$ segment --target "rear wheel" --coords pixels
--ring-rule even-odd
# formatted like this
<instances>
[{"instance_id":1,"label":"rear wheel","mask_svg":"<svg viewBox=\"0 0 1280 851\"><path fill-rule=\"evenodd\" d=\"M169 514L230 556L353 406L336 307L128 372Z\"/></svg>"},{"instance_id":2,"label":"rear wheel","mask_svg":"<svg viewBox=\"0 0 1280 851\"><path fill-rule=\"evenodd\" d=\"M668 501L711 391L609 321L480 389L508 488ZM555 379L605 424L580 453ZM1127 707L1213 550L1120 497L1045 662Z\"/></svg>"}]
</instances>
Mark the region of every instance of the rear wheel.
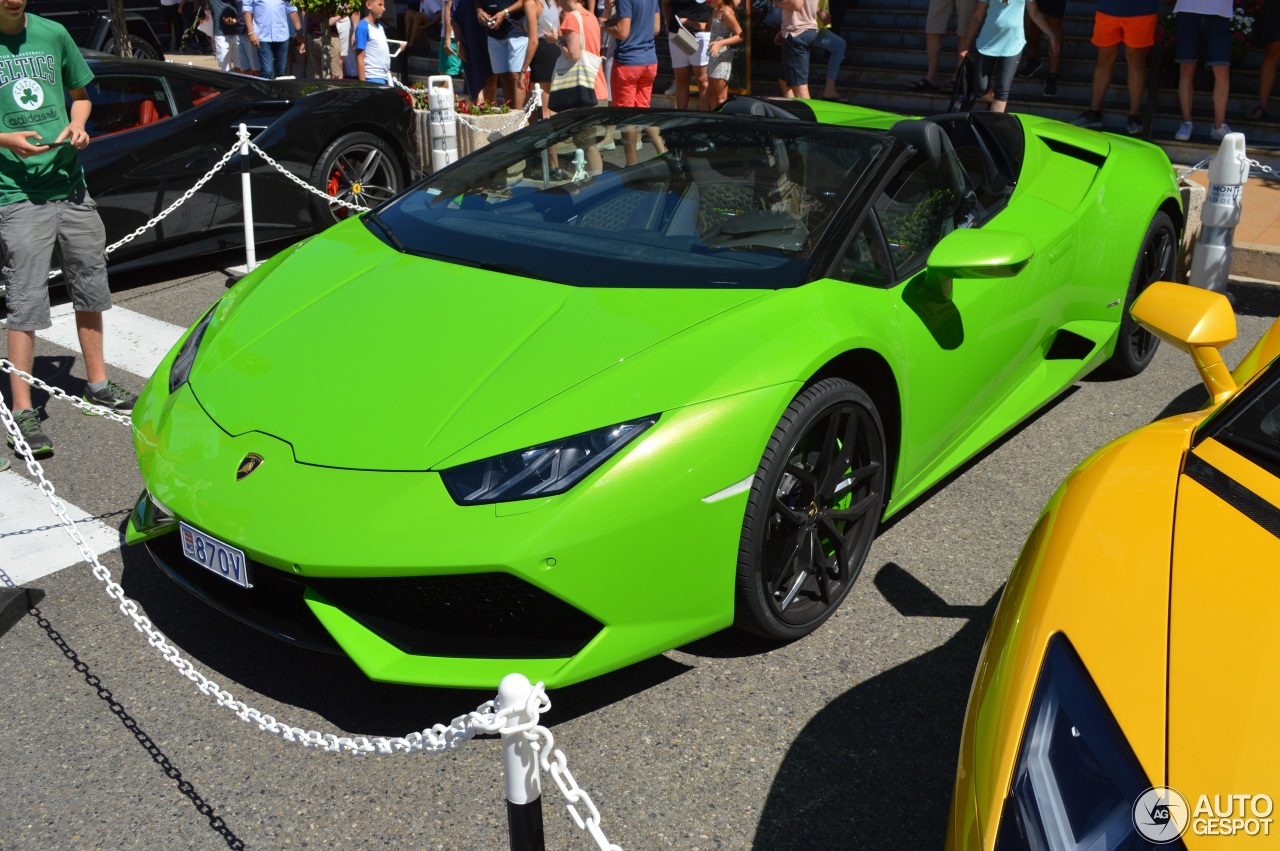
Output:
<instances>
[{"instance_id":1,"label":"rear wheel","mask_svg":"<svg viewBox=\"0 0 1280 851\"><path fill-rule=\"evenodd\" d=\"M137 35L129 35L128 39L132 52L133 58L159 61L163 61L163 54L147 40ZM118 55L116 48L116 42L114 37L108 39L103 45L103 52Z\"/></svg>"},{"instance_id":2,"label":"rear wheel","mask_svg":"<svg viewBox=\"0 0 1280 851\"><path fill-rule=\"evenodd\" d=\"M1153 358L1159 341L1132 318L1130 311L1139 294L1154 281L1172 280L1175 274L1177 235L1169 215L1161 211L1154 216L1146 233L1132 273L1124 305L1116 347L1112 357L1101 367L1105 372L1122 377L1134 376L1143 371Z\"/></svg>"},{"instance_id":3,"label":"rear wheel","mask_svg":"<svg viewBox=\"0 0 1280 851\"><path fill-rule=\"evenodd\" d=\"M332 198L329 202L312 197L313 222L317 231L358 213L338 202L345 202L369 209L397 193L404 185L403 170L390 145L375 135L364 132L353 132L341 136L328 146L318 160L312 174L311 184Z\"/></svg>"},{"instance_id":4,"label":"rear wheel","mask_svg":"<svg viewBox=\"0 0 1280 851\"><path fill-rule=\"evenodd\" d=\"M735 623L742 629L776 640L791 640L812 632L835 611L854 583L864 564L883 512L886 475L886 445L882 425L874 403L860 387L841 379L826 379L804 390L788 407L770 439L753 482L744 519L738 563Z\"/></svg>"}]
</instances>

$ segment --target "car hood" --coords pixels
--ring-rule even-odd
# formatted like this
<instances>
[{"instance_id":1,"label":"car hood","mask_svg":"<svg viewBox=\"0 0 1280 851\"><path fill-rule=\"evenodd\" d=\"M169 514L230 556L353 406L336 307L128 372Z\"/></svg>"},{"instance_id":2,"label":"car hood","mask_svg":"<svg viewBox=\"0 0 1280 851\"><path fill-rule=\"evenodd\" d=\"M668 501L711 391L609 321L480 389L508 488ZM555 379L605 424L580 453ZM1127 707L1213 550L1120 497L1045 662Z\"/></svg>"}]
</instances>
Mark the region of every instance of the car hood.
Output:
<instances>
[{"instance_id":1,"label":"car hood","mask_svg":"<svg viewBox=\"0 0 1280 851\"><path fill-rule=\"evenodd\" d=\"M1187 797L1193 811L1201 794L1226 796L1233 794L1275 794L1275 766L1280 763L1280 738L1274 734L1275 707L1280 701L1280 686L1268 668L1280 644L1280 484L1275 477L1210 438L1201 442L1188 457L1179 485L1170 600L1168 720L1169 783Z\"/></svg>"},{"instance_id":2,"label":"car hood","mask_svg":"<svg viewBox=\"0 0 1280 851\"><path fill-rule=\"evenodd\" d=\"M335 227L298 249L261 280L246 282L209 328L190 379L193 391L212 420L233 436L257 430L290 443L299 463L373 470L426 470L535 406L642 351L761 295L759 291L577 288L399 254L371 236L359 221ZM607 425L586 409L564 425L564 436ZM645 388L635 388L636 417L660 412L644 409ZM608 259L600 258L601 274L608 274Z\"/></svg>"}]
</instances>

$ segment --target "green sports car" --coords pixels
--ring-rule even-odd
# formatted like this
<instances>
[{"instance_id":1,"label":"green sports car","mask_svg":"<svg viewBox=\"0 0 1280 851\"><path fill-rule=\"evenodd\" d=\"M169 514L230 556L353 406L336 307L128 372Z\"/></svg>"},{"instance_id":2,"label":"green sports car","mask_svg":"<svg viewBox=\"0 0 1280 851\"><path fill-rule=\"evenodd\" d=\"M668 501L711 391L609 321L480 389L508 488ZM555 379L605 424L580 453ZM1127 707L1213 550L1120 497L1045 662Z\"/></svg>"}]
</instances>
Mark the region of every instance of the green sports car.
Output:
<instances>
[{"instance_id":1,"label":"green sports car","mask_svg":"<svg viewBox=\"0 0 1280 851\"><path fill-rule=\"evenodd\" d=\"M914 119L838 104L736 100L721 114L613 109L567 111L481 149L381 206L279 254L228 291L164 359L133 411L135 445L145 485L127 531L175 581L224 612L290 642L348 655L372 680L491 689L512 670L557 687L599 675L733 625L783 642L810 633L835 611L858 576L879 524L1094 368L1133 375L1150 361L1156 342L1127 316L1137 290L1172 274L1183 214L1172 168L1158 147L1038 118L988 113Z\"/></svg>"}]
</instances>

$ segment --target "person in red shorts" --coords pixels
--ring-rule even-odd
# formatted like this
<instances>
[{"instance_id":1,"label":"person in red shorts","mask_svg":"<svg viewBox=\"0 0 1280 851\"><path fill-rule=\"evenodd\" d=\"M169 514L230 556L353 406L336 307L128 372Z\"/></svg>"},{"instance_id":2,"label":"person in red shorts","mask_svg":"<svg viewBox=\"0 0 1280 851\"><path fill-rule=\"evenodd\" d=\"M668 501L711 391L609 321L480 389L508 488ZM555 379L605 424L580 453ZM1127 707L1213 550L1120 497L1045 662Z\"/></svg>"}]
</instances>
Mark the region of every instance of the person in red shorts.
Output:
<instances>
[{"instance_id":1,"label":"person in red shorts","mask_svg":"<svg viewBox=\"0 0 1280 851\"><path fill-rule=\"evenodd\" d=\"M618 40L610 81L613 106L650 108L652 88L656 78L657 62L655 35L661 28L660 13L657 0L618 0L615 18L606 22L602 31ZM637 160L636 144L639 134L635 127L627 127L623 131L626 164L631 166Z\"/></svg>"},{"instance_id":2,"label":"person in red shorts","mask_svg":"<svg viewBox=\"0 0 1280 851\"><path fill-rule=\"evenodd\" d=\"M1129 135L1140 135L1143 129L1141 114L1141 100L1147 77L1146 70L1147 54L1154 43L1159 0L1100 0L1095 19L1092 42L1099 49L1093 76L1091 106L1071 123L1078 126L1100 129L1104 126L1102 107L1106 92L1111 83L1113 67L1122 43L1125 48L1129 107L1126 131Z\"/></svg>"}]
</instances>

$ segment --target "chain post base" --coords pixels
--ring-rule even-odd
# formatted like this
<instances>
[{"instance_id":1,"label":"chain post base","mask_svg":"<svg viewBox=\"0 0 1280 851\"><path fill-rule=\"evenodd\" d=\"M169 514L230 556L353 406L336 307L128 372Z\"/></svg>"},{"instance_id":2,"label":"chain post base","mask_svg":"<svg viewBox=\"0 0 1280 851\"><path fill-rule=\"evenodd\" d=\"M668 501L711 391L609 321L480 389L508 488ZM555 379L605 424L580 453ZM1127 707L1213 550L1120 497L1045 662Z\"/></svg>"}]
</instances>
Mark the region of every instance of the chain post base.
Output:
<instances>
[{"instance_id":1,"label":"chain post base","mask_svg":"<svg viewBox=\"0 0 1280 851\"><path fill-rule=\"evenodd\" d=\"M545 851L545 842L541 798L537 798L531 802L520 804L507 801L507 810L511 851Z\"/></svg>"},{"instance_id":2,"label":"chain post base","mask_svg":"<svg viewBox=\"0 0 1280 851\"><path fill-rule=\"evenodd\" d=\"M4 587L0 589L0 636L6 632L45 597L45 593L41 589L18 587L14 588Z\"/></svg>"}]
</instances>

